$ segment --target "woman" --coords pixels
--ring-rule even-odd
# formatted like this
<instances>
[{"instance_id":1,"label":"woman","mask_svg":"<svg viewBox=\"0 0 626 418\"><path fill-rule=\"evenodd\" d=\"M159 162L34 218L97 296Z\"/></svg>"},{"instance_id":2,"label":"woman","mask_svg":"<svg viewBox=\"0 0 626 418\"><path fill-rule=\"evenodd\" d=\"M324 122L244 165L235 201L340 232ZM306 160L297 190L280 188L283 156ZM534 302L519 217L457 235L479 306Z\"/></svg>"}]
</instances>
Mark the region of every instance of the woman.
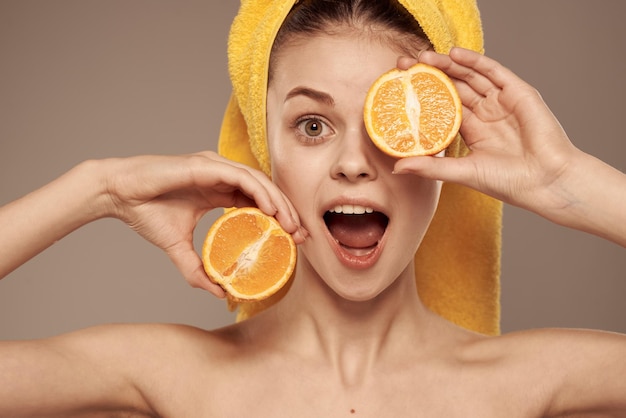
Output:
<instances>
[{"instance_id":1,"label":"woman","mask_svg":"<svg viewBox=\"0 0 626 418\"><path fill-rule=\"evenodd\" d=\"M253 205L276 217L299 244L299 263L289 292L277 303L245 322L212 332L181 326L159 325L102 326L41 341L0 343L0 416L83 416L88 415L193 416L309 416L560 416L575 413L625 414L626 337L620 335L574 331L534 331L493 338L454 325L425 308L416 289L414 255L434 214L443 180L463 183L570 227L582 229L625 245L623 188L626 182L622 174L573 147L535 91L492 60L464 49L452 49L449 56L432 53L427 42L418 31L405 32L380 20L366 5L359 13L326 13L314 32L287 34L273 51L267 95L267 135L273 183L265 174L209 152L184 157L141 157L85 162L50 184L1 209L0 274L4 275L76 228L102 217L118 217L168 253L190 283L224 297L222 290L208 281L190 242L191 233L199 217L211 208ZM366 89L379 74L397 65L404 69L418 58L447 72L456 79L466 110L462 133L473 153L463 158L420 158L395 161L377 151L363 132L361 112ZM373 208L376 218L369 227L379 239L368 243L336 213L351 205ZM592 168L604 187L595 188L579 173ZM50 209L46 203L62 195L67 205ZM300 2L298 12L319 2Z\"/></svg>"}]
</instances>

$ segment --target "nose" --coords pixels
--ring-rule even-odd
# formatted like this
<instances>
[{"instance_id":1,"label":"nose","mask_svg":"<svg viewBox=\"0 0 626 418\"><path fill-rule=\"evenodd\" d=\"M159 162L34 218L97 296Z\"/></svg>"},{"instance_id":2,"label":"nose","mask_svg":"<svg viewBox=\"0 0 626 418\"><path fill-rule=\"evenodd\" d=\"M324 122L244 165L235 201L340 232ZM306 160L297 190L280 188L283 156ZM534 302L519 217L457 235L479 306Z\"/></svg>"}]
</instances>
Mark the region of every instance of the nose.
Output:
<instances>
[{"instance_id":1,"label":"nose","mask_svg":"<svg viewBox=\"0 0 626 418\"><path fill-rule=\"evenodd\" d=\"M335 179L345 179L352 182L363 181L370 181L376 178L378 174L375 161L377 151L374 145L370 139L363 124L361 128L346 131L338 142L335 158L332 168L332 177Z\"/></svg>"}]
</instances>

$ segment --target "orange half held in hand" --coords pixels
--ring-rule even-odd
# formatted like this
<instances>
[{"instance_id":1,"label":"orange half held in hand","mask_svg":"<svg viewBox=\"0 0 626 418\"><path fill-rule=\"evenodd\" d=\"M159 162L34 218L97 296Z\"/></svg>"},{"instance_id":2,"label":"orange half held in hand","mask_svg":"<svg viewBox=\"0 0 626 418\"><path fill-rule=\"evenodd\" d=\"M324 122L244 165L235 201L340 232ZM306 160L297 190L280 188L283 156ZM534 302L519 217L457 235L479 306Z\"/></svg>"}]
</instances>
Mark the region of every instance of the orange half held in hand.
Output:
<instances>
[{"instance_id":1,"label":"orange half held in hand","mask_svg":"<svg viewBox=\"0 0 626 418\"><path fill-rule=\"evenodd\" d=\"M418 63L406 70L394 69L380 76L369 89L364 106L364 120L367 131L371 139L380 150L389 155L400 158L422 155L434 155L447 148L457 135L462 119L462 104L454 84L444 72L434 67L422 63Z\"/></svg>"},{"instance_id":2,"label":"orange half held in hand","mask_svg":"<svg viewBox=\"0 0 626 418\"><path fill-rule=\"evenodd\" d=\"M238 301L257 301L269 297L281 288L289 279L295 266L296 258L296 246L290 234L284 231L276 219L255 208L247 207L229 211L216 220L209 230L202 249L202 258L205 271L211 279L225 290L231 300Z\"/></svg>"}]
</instances>

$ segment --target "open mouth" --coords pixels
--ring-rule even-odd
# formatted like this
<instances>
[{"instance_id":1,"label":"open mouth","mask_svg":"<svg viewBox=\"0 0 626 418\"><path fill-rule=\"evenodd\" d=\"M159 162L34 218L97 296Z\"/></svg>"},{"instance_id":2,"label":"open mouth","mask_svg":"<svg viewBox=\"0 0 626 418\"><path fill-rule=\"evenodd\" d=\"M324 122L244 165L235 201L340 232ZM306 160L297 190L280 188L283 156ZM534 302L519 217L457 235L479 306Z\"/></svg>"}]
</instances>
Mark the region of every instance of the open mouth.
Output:
<instances>
[{"instance_id":1,"label":"open mouth","mask_svg":"<svg viewBox=\"0 0 626 418\"><path fill-rule=\"evenodd\" d=\"M330 233L340 247L355 256L361 256L366 255L371 252L377 247L385 233L389 220L386 215L371 208L357 205L339 205L324 214L324 221Z\"/></svg>"}]
</instances>

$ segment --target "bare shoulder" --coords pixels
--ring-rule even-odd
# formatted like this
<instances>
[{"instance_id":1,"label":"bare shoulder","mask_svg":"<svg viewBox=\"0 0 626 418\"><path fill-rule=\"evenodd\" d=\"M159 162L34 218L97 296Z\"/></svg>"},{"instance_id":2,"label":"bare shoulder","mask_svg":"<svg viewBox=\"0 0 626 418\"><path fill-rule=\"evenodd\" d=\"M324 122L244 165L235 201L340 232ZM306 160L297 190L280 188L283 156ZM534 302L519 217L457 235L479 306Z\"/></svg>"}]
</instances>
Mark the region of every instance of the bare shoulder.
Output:
<instances>
[{"instance_id":1,"label":"bare shoulder","mask_svg":"<svg viewBox=\"0 0 626 418\"><path fill-rule=\"evenodd\" d=\"M603 331L580 329L537 329L515 332L496 337L474 338L471 343L470 347L480 353L505 354L512 356L519 354L527 358L535 354L542 358L554 356L562 359L564 355L578 355L582 350L589 351L599 350L604 352L611 349L623 350L626 343L626 335L622 334Z\"/></svg>"},{"instance_id":2,"label":"bare shoulder","mask_svg":"<svg viewBox=\"0 0 626 418\"><path fill-rule=\"evenodd\" d=\"M216 330L206 330L191 326L178 324L112 324L79 331L75 335L69 334L60 338L69 341L76 338L76 345L83 345L85 350L93 353L98 349L111 366L118 364L127 370L135 372L136 378L154 381L155 374L163 373L180 374L184 369L190 373L186 376L198 375L200 371L205 375L218 372L229 365L234 359L242 340L238 325Z\"/></svg>"},{"instance_id":3,"label":"bare shoulder","mask_svg":"<svg viewBox=\"0 0 626 418\"><path fill-rule=\"evenodd\" d=\"M121 359L138 358L144 358L146 362L149 357L161 362L162 357L170 357L175 354L180 355L184 354L192 358L199 355L204 356L210 354L215 355L233 343L229 343L228 333L217 331L209 331L187 325L173 324L107 324L77 331L49 339L49 344L87 350L93 353L97 352L104 356L107 352L110 361L119 356Z\"/></svg>"},{"instance_id":4,"label":"bare shoulder","mask_svg":"<svg viewBox=\"0 0 626 418\"><path fill-rule=\"evenodd\" d=\"M623 357L626 353L626 335L616 333L592 330L576 329L538 329L507 334L499 337L481 340L475 347L485 353L490 353L512 362L524 360L524 362L541 367L560 367L573 368L574 366L565 367L573 362L580 367L599 358L609 361Z\"/></svg>"},{"instance_id":5,"label":"bare shoulder","mask_svg":"<svg viewBox=\"0 0 626 418\"><path fill-rule=\"evenodd\" d=\"M236 324L223 328L209 331L185 325L163 324L115 326L104 332L112 332L117 335L116 344L125 339L123 350L132 350L134 359L127 366L133 370L132 379L155 414L162 417L189 416L214 416L223 406L224 400L229 398L234 384L245 375L246 363L252 360L246 354L251 349L248 339L247 328L241 324Z\"/></svg>"},{"instance_id":6,"label":"bare shoulder","mask_svg":"<svg viewBox=\"0 0 626 418\"><path fill-rule=\"evenodd\" d=\"M626 373L626 335L600 331L565 329L543 329L512 333L500 337L477 339L468 345L464 352L471 361L483 363L493 376L500 376L503 383L502 388L511 388L524 394L524 398L537 406L543 416L557 416L576 413L598 413L610 416L623 416L626 412L626 380L622 378Z\"/></svg>"},{"instance_id":7,"label":"bare shoulder","mask_svg":"<svg viewBox=\"0 0 626 418\"><path fill-rule=\"evenodd\" d=\"M81 410L99 414L103 407L113 415L113 411L152 416L197 416L204 406L208 408L207 391L220 387L217 383L225 376L232 376L232 357L239 342L237 327L212 332L184 325L156 324L115 324L92 327L43 340L0 342L0 416L73 416L68 412Z\"/></svg>"}]
</instances>

